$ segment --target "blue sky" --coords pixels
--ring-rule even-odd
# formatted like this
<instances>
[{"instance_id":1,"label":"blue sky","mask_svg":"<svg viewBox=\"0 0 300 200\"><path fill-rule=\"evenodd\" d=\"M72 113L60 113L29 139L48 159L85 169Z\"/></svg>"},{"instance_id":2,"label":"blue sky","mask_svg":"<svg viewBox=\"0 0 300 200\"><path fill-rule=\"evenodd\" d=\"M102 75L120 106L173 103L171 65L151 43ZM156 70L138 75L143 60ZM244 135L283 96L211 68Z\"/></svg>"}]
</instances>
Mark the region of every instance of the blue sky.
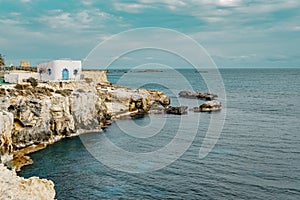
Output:
<instances>
[{"instance_id":1,"label":"blue sky","mask_svg":"<svg viewBox=\"0 0 300 200\"><path fill-rule=\"evenodd\" d=\"M294 0L185 0L131 0L127 1L115 0L108 1L104 0L54 0L50 1L42 0L0 0L0 23L1 27L0 34L0 53L4 54L8 65L12 63L16 65L23 59L30 60L33 65L45 60L64 58L81 59L85 58L92 49L100 42L114 34L134 28L151 27L159 27L173 29L188 35L201 44L208 52L219 67L300 67L300 0Z\"/></svg>"}]
</instances>

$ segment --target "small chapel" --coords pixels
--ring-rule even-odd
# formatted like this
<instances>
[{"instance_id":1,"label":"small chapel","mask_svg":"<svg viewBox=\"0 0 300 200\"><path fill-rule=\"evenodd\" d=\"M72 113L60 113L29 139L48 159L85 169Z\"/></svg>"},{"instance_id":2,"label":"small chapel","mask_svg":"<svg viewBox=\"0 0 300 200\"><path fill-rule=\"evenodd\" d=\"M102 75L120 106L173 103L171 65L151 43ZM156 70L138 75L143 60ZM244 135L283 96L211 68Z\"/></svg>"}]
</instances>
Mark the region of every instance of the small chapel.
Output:
<instances>
[{"instance_id":1,"label":"small chapel","mask_svg":"<svg viewBox=\"0 0 300 200\"><path fill-rule=\"evenodd\" d=\"M39 80L42 81L67 81L69 80L74 81L79 80L81 79L82 69L82 65L80 60L52 60L52 61L41 63L37 65L37 71L39 75Z\"/></svg>"}]
</instances>

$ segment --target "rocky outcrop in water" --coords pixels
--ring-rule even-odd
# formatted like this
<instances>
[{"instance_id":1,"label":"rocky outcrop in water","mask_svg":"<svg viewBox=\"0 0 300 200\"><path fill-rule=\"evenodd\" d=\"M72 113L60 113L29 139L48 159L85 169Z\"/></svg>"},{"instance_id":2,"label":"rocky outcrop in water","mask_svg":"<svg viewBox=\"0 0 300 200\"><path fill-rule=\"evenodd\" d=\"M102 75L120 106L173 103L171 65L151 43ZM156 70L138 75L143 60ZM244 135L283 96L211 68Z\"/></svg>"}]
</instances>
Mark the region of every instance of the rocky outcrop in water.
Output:
<instances>
[{"instance_id":1,"label":"rocky outcrop in water","mask_svg":"<svg viewBox=\"0 0 300 200\"><path fill-rule=\"evenodd\" d=\"M188 107L186 106L182 106L176 107L170 106L166 108L165 112L168 114L174 114L179 115L186 114L188 109Z\"/></svg>"},{"instance_id":2,"label":"rocky outcrop in water","mask_svg":"<svg viewBox=\"0 0 300 200\"><path fill-rule=\"evenodd\" d=\"M215 101L209 101L202 104L201 106L193 108L193 111L196 112L205 112L218 111L222 109L222 107L221 102L217 101L213 100Z\"/></svg>"},{"instance_id":3,"label":"rocky outcrop in water","mask_svg":"<svg viewBox=\"0 0 300 200\"><path fill-rule=\"evenodd\" d=\"M33 199L40 200L51 200L55 198L55 194L54 185L52 181L44 179L40 179L37 177L32 177L28 179L25 179L16 175L16 172L9 170L2 164L0 164L0 199L10 199L19 200L30 199L35 200Z\"/></svg>"},{"instance_id":4,"label":"rocky outcrop in water","mask_svg":"<svg viewBox=\"0 0 300 200\"><path fill-rule=\"evenodd\" d=\"M188 98L192 98L197 99L206 100L210 101L213 100L218 97L217 95L208 93L195 92L189 91L183 91L179 92L179 94L180 97Z\"/></svg>"}]
</instances>

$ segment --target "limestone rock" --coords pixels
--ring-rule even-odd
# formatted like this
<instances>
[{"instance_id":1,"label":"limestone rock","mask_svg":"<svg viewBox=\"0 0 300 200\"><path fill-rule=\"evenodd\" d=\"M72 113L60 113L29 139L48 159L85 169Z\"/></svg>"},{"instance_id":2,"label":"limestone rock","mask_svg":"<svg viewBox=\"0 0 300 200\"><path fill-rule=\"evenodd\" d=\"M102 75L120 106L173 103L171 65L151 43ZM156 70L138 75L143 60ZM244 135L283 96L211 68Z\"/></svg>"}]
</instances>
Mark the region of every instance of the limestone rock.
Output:
<instances>
[{"instance_id":1,"label":"limestone rock","mask_svg":"<svg viewBox=\"0 0 300 200\"><path fill-rule=\"evenodd\" d=\"M169 114L174 114L179 115L186 114L188 109L188 107L186 106L182 106L176 107L170 106L166 108L166 113Z\"/></svg>"},{"instance_id":2,"label":"limestone rock","mask_svg":"<svg viewBox=\"0 0 300 200\"><path fill-rule=\"evenodd\" d=\"M209 101L213 100L217 97L218 97L217 95L208 93L195 92L189 91L183 91L179 92L179 94L180 97L189 98L194 98L203 100L207 100Z\"/></svg>"},{"instance_id":3,"label":"limestone rock","mask_svg":"<svg viewBox=\"0 0 300 200\"><path fill-rule=\"evenodd\" d=\"M37 177L32 177L28 179L25 179L21 177L18 177L14 171L11 171L6 168L3 164L0 164L0 199L8 199L21 200L25 199L40 200L50 200L55 198L55 195L54 184L52 181L44 179L40 179Z\"/></svg>"},{"instance_id":4,"label":"limestone rock","mask_svg":"<svg viewBox=\"0 0 300 200\"><path fill-rule=\"evenodd\" d=\"M92 80L93 82L100 83L109 83L107 79L107 70L100 70L102 71L98 70L83 70L82 72L84 76L84 78L88 78Z\"/></svg>"},{"instance_id":5,"label":"limestone rock","mask_svg":"<svg viewBox=\"0 0 300 200\"><path fill-rule=\"evenodd\" d=\"M193 109L195 113L196 112L205 112L218 111L222 109L222 107L221 102L217 101L213 100L215 101L209 101L204 103L200 106Z\"/></svg>"},{"instance_id":6,"label":"limestone rock","mask_svg":"<svg viewBox=\"0 0 300 200\"><path fill-rule=\"evenodd\" d=\"M0 111L0 163L3 162L5 162L12 158L13 157L9 156L12 152L13 151L12 140L11 134L13 129L13 114L5 111Z\"/></svg>"},{"instance_id":7,"label":"limestone rock","mask_svg":"<svg viewBox=\"0 0 300 200\"><path fill-rule=\"evenodd\" d=\"M122 116L128 114L132 116L132 112L139 113L148 113L151 109L152 105L157 104L161 105L162 111L168 104L169 106L170 101L169 97L164 94L157 91L151 90L149 91L144 89L132 90L128 88L115 86L107 87L103 90L103 88L99 89L106 92L106 99L105 103L107 107L108 113L117 116Z\"/></svg>"},{"instance_id":8,"label":"limestone rock","mask_svg":"<svg viewBox=\"0 0 300 200\"><path fill-rule=\"evenodd\" d=\"M2 110L0 117L0 156L6 161L12 158L12 152L34 145L52 143L66 137L76 135L89 130L100 130L112 121L109 120L127 116L132 116L139 113L148 113L153 105L156 105L156 110L164 111L165 107L170 103L169 97L162 93L154 90L149 91L144 89L133 90L125 87L115 86L105 83L98 83L81 81L57 82L40 83L37 87L33 88L29 85L16 87L12 85L7 85L2 88L0 98L0 106Z\"/></svg>"}]
</instances>

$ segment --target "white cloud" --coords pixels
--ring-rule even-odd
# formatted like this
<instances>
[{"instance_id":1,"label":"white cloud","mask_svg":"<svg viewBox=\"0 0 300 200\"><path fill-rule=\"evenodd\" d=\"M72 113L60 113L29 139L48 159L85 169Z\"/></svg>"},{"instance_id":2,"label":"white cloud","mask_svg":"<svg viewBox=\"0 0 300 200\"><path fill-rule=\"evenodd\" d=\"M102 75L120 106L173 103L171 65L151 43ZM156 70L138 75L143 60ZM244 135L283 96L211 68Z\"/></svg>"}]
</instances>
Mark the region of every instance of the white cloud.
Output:
<instances>
[{"instance_id":1,"label":"white cloud","mask_svg":"<svg viewBox=\"0 0 300 200\"><path fill-rule=\"evenodd\" d=\"M174 6L178 5L179 6L183 6L187 5L187 3L181 0L139 0L140 3L151 4L156 3L160 3L170 5L174 5Z\"/></svg>"},{"instance_id":2,"label":"white cloud","mask_svg":"<svg viewBox=\"0 0 300 200\"><path fill-rule=\"evenodd\" d=\"M93 4L92 1L88 0L81 0L81 3L86 6L91 6Z\"/></svg>"},{"instance_id":3,"label":"white cloud","mask_svg":"<svg viewBox=\"0 0 300 200\"><path fill-rule=\"evenodd\" d=\"M160 4L164 5L164 6L170 10L174 11L178 9L187 5L187 3L181 0L139 0L138 2L140 3L154 6L156 3L156 6Z\"/></svg>"},{"instance_id":4,"label":"white cloud","mask_svg":"<svg viewBox=\"0 0 300 200\"><path fill-rule=\"evenodd\" d=\"M18 12L13 12L9 13L10 15L11 16L15 16L13 17L19 16L22 14Z\"/></svg>"},{"instance_id":5,"label":"white cloud","mask_svg":"<svg viewBox=\"0 0 300 200\"><path fill-rule=\"evenodd\" d=\"M113 5L115 10L120 11L131 13L140 13L144 10L143 9L151 8L151 6L142 4L123 3L114 3Z\"/></svg>"},{"instance_id":6,"label":"white cloud","mask_svg":"<svg viewBox=\"0 0 300 200\"><path fill-rule=\"evenodd\" d=\"M23 24L21 22L17 20L7 19L0 19L0 23L4 25L16 25Z\"/></svg>"},{"instance_id":7,"label":"white cloud","mask_svg":"<svg viewBox=\"0 0 300 200\"><path fill-rule=\"evenodd\" d=\"M239 0L218 0L214 2L216 3L216 4L221 6L230 7L240 6L241 5L241 1Z\"/></svg>"},{"instance_id":8,"label":"white cloud","mask_svg":"<svg viewBox=\"0 0 300 200\"><path fill-rule=\"evenodd\" d=\"M295 26L291 29L294 31L300 31L300 26Z\"/></svg>"},{"instance_id":9,"label":"white cloud","mask_svg":"<svg viewBox=\"0 0 300 200\"><path fill-rule=\"evenodd\" d=\"M19 0L23 3L27 3L31 2L31 0Z\"/></svg>"},{"instance_id":10,"label":"white cloud","mask_svg":"<svg viewBox=\"0 0 300 200\"><path fill-rule=\"evenodd\" d=\"M89 30L97 28L104 28L107 23L110 22L116 23L113 25L117 27L121 24L124 25L122 22L122 18L117 17L105 12L103 12L96 8L92 9L80 10L76 12L66 12L60 9L54 10L50 10L42 16L36 20L53 29L58 29L63 30L65 29L74 31Z\"/></svg>"},{"instance_id":11,"label":"white cloud","mask_svg":"<svg viewBox=\"0 0 300 200\"><path fill-rule=\"evenodd\" d=\"M273 12L284 9L294 8L300 5L300 2L295 0L288 0L284 1L278 0L277 1L273 0L275 1L260 3L262 4L258 4L247 6L242 6L236 9L236 11L247 14L253 14L255 17L255 15L260 13L264 14L268 13Z\"/></svg>"}]
</instances>

